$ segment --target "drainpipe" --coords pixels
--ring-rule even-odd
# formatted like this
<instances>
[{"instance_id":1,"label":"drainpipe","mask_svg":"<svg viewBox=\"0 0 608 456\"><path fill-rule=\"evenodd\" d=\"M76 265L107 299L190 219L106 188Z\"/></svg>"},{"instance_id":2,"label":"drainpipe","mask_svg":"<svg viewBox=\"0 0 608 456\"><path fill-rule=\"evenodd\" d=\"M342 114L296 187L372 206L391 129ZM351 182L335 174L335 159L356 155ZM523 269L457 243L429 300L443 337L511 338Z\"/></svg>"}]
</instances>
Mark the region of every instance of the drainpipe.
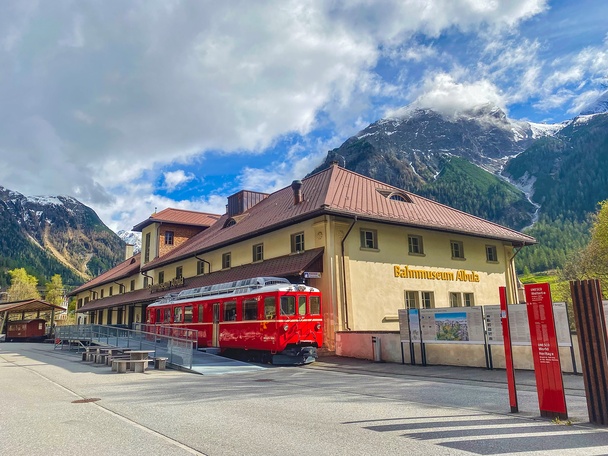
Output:
<instances>
[{"instance_id":1,"label":"drainpipe","mask_svg":"<svg viewBox=\"0 0 608 456\"><path fill-rule=\"evenodd\" d=\"M125 285L122 284L115 281L112 282L116 284L119 286L119 294L122 294L121 290L126 289Z\"/></svg>"},{"instance_id":2,"label":"drainpipe","mask_svg":"<svg viewBox=\"0 0 608 456\"><path fill-rule=\"evenodd\" d=\"M195 255L195 258L199 260L208 265L209 273L211 273L211 263L202 258L198 257L200 256ZM204 273L204 268L203 270L203 275Z\"/></svg>"},{"instance_id":3,"label":"drainpipe","mask_svg":"<svg viewBox=\"0 0 608 456\"><path fill-rule=\"evenodd\" d=\"M357 221L357 217L355 214L353 222L341 242L342 269L343 287L343 313L344 327L349 331L351 330L348 323L348 310L347 287L347 282L345 266L345 242L350 233Z\"/></svg>"},{"instance_id":4,"label":"drainpipe","mask_svg":"<svg viewBox=\"0 0 608 456\"><path fill-rule=\"evenodd\" d=\"M148 278L152 280L150 281L153 282L149 285L153 285L154 283L154 278L146 273L145 271L141 271L141 273L143 276Z\"/></svg>"},{"instance_id":5,"label":"drainpipe","mask_svg":"<svg viewBox=\"0 0 608 456\"><path fill-rule=\"evenodd\" d=\"M508 279L506 282L507 290L511 289L511 294L516 293L512 298L513 304L517 304L519 301L518 291L516 279L516 274L514 262L515 258L522 248L517 249L514 247L513 249L514 253L508 260L509 267L510 273L506 277L506 278L510 275L512 278L512 287L509 287Z\"/></svg>"}]
</instances>

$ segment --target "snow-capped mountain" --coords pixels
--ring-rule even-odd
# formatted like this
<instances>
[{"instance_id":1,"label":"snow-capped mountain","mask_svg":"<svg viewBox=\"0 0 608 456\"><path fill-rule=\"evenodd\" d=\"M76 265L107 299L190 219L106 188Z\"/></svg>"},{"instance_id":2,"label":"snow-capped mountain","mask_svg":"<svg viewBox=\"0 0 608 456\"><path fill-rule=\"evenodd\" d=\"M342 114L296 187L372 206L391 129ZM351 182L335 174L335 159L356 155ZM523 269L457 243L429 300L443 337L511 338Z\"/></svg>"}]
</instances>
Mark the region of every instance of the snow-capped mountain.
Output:
<instances>
[{"instance_id":1,"label":"snow-capped mountain","mask_svg":"<svg viewBox=\"0 0 608 456\"><path fill-rule=\"evenodd\" d=\"M7 262L0 264L0 275L6 275L6 270L16 267L24 267L29 273L37 276L50 278L55 273L62 275L65 284L77 284L111 267L124 258L124 243L99 218L94 211L74 198L67 196L38 196L28 197L0 186L0 256Z\"/></svg>"},{"instance_id":2,"label":"snow-capped mountain","mask_svg":"<svg viewBox=\"0 0 608 456\"><path fill-rule=\"evenodd\" d=\"M137 253L141 251L141 233L135 233L131 231L119 230L116 234L127 244L134 245L134 252L132 253Z\"/></svg>"},{"instance_id":3,"label":"snow-capped mountain","mask_svg":"<svg viewBox=\"0 0 608 456\"><path fill-rule=\"evenodd\" d=\"M588 105L579 113L583 116L608 112L608 89L594 101Z\"/></svg>"}]
</instances>

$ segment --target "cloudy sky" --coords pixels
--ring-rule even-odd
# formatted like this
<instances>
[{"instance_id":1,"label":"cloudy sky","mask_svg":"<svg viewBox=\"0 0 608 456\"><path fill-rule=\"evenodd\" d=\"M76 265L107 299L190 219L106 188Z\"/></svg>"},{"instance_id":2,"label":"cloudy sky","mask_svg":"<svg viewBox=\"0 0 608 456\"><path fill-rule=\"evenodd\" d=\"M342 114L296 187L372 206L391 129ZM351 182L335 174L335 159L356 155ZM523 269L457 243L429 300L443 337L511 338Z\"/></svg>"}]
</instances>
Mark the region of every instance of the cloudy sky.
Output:
<instances>
[{"instance_id":1,"label":"cloudy sky","mask_svg":"<svg viewBox=\"0 0 608 456\"><path fill-rule=\"evenodd\" d=\"M0 17L0 185L27 195L71 195L93 208L111 229L129 229L158 209L171 207L223 213L227 196L243 188L271 192L301 178L321 162L327 152L377 119L408 105L455 111L489 101L505 109L511 118L553 123L575 116L585 104L606 90L608 81L608 2L604 0L399 0L279 0L275 1L85 0L3 0Z\"/></svg>"}]
</instances>

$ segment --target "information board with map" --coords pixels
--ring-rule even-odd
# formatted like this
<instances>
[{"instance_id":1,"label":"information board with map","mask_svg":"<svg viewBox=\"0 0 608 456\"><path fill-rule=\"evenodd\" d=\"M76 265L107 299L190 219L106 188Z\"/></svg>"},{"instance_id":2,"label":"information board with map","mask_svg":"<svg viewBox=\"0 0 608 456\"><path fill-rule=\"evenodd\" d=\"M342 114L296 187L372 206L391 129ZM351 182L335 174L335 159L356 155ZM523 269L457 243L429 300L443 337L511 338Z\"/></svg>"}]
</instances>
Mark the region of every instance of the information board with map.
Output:
<instances>
[{"instance_id":1,"label":"information board with map","mask_svg":"<svg viewBox=\"0 0 608 456\"><path fill-rule=\"evenodd\" d=\"M426 309L420 309L420 323L423 343L443 343L478 344L485 344L483 319L481 307L464 307L462 308Z\"/></svg>"},{"instance_id":2,"label":"information board with map","mask_svg":"<svg viewBox=\"0 0 608 456\"><path fill-rule=\"evenodd\" d=\"M400 333L400 338L401 342L409 342L420 343L420 326L419 313L418 309L398 309Z\"/></svg>"}]
</instances>

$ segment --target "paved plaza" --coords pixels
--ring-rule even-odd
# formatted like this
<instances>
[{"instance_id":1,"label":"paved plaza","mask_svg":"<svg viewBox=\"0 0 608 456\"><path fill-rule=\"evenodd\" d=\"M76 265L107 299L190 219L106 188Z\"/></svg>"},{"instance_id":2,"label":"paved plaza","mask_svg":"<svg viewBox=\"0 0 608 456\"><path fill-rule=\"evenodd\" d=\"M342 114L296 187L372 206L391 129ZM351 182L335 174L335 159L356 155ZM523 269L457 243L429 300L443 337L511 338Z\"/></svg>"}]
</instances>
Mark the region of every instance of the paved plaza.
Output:
<instances>
[{"instance_id":1,"label":"paved plaza","mask_svg":"<svg viewBox=\"0 0 608 456\"><path fill-rule=\"evenodd\" d=\"M264 367L249 371L218 371L213 375L201 375L172 370L117 374L108 367L85 362L74 352L55 350L49 344L0 343L0 455L54 454L86 456L119 454L140 455L178 455L195 454L218 455L456 455L473 454L608 455L608 429L589 425L581 376L564 375L570 423L557 423L539 417L533 372L517 371L520 414L510 414L504 371L440 366L426 367L364 361L337 357L325 357L313 365L301 367Z\"/></svg>"}]
</instances>

